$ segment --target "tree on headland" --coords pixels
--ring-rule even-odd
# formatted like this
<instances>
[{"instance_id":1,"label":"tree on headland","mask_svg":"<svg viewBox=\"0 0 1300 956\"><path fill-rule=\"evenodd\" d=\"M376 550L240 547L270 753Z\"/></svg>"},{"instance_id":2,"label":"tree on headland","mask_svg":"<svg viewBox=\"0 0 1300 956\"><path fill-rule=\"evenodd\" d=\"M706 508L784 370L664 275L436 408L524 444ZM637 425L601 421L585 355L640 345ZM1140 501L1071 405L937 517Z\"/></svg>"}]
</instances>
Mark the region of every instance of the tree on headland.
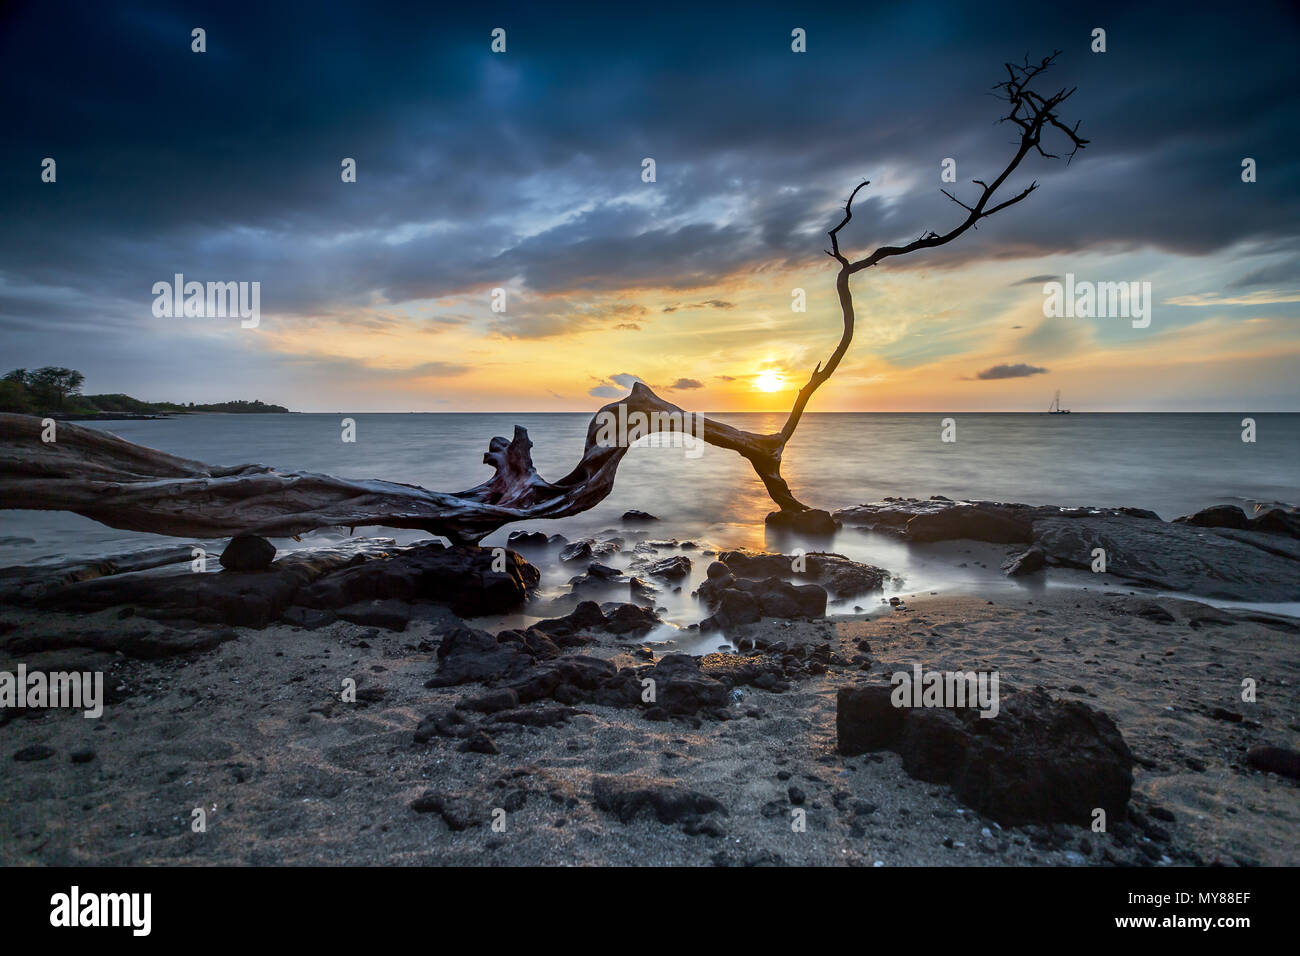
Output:
<instances>
[{"instance_id":1,"label":"tree on headland","mask_svg":"<svg viewBox=\"0 0 1300 956\"><path fill-rule=\"evenodd\" d=\"M27 413L33 410L32 402L26 384L26 377L27 373L25 369L15 369L0 378L0 412L6 412Z\"/></svg>"},{"instance_id":2,"label":"tree on headland","mask_svg":"<svg viewBox=\"0 0 1300 956\"><path fill-rule=\"evenodd\" d=\"M52 403L59 411L63 410L65 397L79 393L84 383L84 375L80 372L69 368L46 366L27 374L27 385L47 406Z\"/></svg>"},{"instance_id":3,"label":"tree on headland","mask_svg":"<svg viewBox=\"0 0 1300 956\"><path fill-rule=\"evenodd\" d=\"M76 370L60 367L47 366L35 370L15 369L5 374L2 381L4 387L0 389L0 408L7 410L16 405L22 407L12 410L26 410L32 407L42 410L63 410L65 398L79 393L84 383L84 375Z\"/></svg>"},{"instance_id":4,"label":"tree on headland","mask_svg":"<svg viewBox=\"0 0 1300 956\"><path fill-rule=\"evenodd\" d=\"M527 430L517 426L512 439L493 438L483 460L496 469L492 479L465 491L448 494L379 480L353 482L322 475L275 471L262 465L219 468L181 459L74 426L59 433L60 461L38 481L25 478L38 445L32 426L0 419L0 507L49 508L79 512L113 526L198 537L244 532L287 535L332 525L418 528L460 543L476 543L500 526L524 520L558 518L588 510L611 493L618 464L638 437L652 431L684 431L692 416L637 381L627 397L600 408L589 424L583 456L571 473L553 483L542 478L533 466ZM1058 54L1033 62L1005 63L1006 78L993 88L1006 107L999 121L1014 126L1019 137L1010 159L992 179L971 181L980 189L968 202L942 190L964 212L960 221L946 232L926 231L910 242L882 246L857 259L841 248L841 233L852 221L854 200L870 183L863 181L850 192L840 221L829 230L829 255L837 264L836 290L842 315L842 335L831 356L812 371L779 432L751 433L705 417L698 439L736 452L748 460L778 509L767 516L769 523L812 530L826 529L830 515L801 503L780 473L783 454L815 392L832 377L853 340L855 317L851 278L887 259L933 249L954 241L985 219L1026 199L1039 186L1036 182L1003 199L1000 191L1026 157L1058 158L1043 145L1045 134L1060 140L1072 155L1088 143L1057 112L1075 89L1044 93L1035 88ZM649 424L645 430L609 441L605 425L613 416L626 423L638 415ZM197 479L221 478L218 491ZM89 470L96 480L77 480Z\"/></svg>"}]
</instances>

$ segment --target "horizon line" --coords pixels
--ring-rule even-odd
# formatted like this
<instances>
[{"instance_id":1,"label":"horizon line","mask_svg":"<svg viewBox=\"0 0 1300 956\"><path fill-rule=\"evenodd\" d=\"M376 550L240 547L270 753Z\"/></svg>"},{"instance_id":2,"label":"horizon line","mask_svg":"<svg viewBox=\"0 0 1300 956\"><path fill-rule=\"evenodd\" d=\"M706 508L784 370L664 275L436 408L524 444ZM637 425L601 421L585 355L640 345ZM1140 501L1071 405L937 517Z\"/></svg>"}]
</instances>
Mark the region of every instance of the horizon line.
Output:
<instances>
[{"instance_id":1,"label":"horizon line","mask_svg":"<svg viewBox=\"0 0 1300 956\"><path fill-rule=\"evenodd\" d=\"M285 413L258 413L263 414L450 414L512 415L577 414L595 415L600 409L556 410L382 410L350 411L345 409L291 410ZM1156 410L1148 409L1109 409L1092 411L1071 410L1068 414L1094 415L1117 414L1300 414L1300 409L1269 409L1253 410L1231 409ZM1021 409L1009 410L948 410L854 410L805 411L804 415L909 414L1008 414L1045 415L1051 412ZM710 410L693 414L716 415L788 415L789 411ZM195 414L250 414L246 413L199 412Z\"/></svg>"}]
</instances>

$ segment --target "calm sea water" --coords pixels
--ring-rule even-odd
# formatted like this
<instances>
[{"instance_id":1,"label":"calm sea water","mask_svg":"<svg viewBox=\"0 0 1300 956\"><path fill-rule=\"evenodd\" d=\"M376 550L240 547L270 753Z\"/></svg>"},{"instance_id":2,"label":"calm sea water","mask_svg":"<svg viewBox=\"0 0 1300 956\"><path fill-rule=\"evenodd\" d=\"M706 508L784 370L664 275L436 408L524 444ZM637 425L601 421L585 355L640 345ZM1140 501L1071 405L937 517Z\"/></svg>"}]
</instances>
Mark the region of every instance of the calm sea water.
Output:
<instances>
[{"instance_id":1,"label":"calm sea water","mask_svg":"<svg viewBox=\"0 0 1300 956\"><path fill-rule=\"evenodd\" d=\"M1043 504L1143 507L1170 519L1215 504L1283 503L1291 507L1300 500L1300 414L1257 414L1257 442L1241 442L1241 414L956 414L957 442L941 442L942 414L911 414L812 414L805 417L785 456L784 473L801 501L830 510L888 496L983 498ZM700 455L679 447L644 447L623 459L612 495L591 511L554 522L531 522L501 529L484 542L501 545L515 527L576 537L622 527L620 517L627 509L645 510L663 519L647 527L652 537L695 541L693 572L679 590L664 586L654 600L667 623L648 639L674 641L687 653L708 652L723 636L676 630L706 613L690 595L706 575L706 547L833 550L892 572L882 595L832 602L829 614L886 608L884 598L922 593L976 593L987 596L1012 590L1097 586L1094 575L1058 569L1045 578L1007 579L998 568L1005 549L962 541L910 547L891 537L846 528L828 542L768 536L762 518L773 506L746 462L731 452L707 446ZM589 416L581 414L356 414L356 443L341 442L341 414L205 415L164 420L107 422L94 425L132 441L214 464L258 463L356 478L379 478L453 491L472 487L491 475L481 458L491 438L521 424L529 430L535 462L543 476L555 479L569 472L580 457ZM118 531L75 515L50 512L0 511L0 567L79 559L183 542L160 536ZM477 624L515 628L567 610L575 602L567 583L581 569L529 552L543 574L538 600L520 613ZM322 529L301 539L273 539L279 549L334 545L350 537L348 529ZM780 415L737 414L717 416L749 431L775 431L783 421ZM355 537L391 537L404 544L427 537L421 532L357 527ZM601 561L636 574L630 538L623 551ZM601 600L628 600L626 584L589 596ZM1300 615L1300 606L1269 604L1271 611ZM225 541L191 542L218 554Z\"/></svg>"},{"instance_id":2,"label":"calm sea water","mask_svg":"<svg viewBox=\"0 0 1300 956\"><path fill-rule=\"evenodd\" d=\"M1300 414L1256 414L1257 442L1243 443L1239 414L956 414L957 442L941 442L941 414L807 414L786 452L784 472L796 494L809 505L831 509L891 496L983 498L1044 504L1144 507L1170 518L1219 503L1300 502ZM94 425L132 441L215 464L258 462L283 468L406 482L444 491L468 488L490 476L481 456L493 435L509 435L515 423L528 428L539 472L554 479L568 472L580 457L588 416L584 414L356 414L356 443L343 443L338 413L284 415L197 415L166 420L105 422ZM746 462L733 453L708 446L697 459L678 447L637 447L622 462L613 494L594 510L559 521L520 525L574 536L618 526L621 513L634 507L665 518L655 534L709 541L721 546L763 546L763 515L773 507ZM25 564L67 556L82 557L177 541L110 529L75 515L44 512L0 511L0 565ZM781 415L735 414L717 416L750 431L776 431ZM356 534L380 534L410 540L424 535L360 528ZM497 532L486 543L502 543L512 527Z\"/></svg>"}]
</instances>

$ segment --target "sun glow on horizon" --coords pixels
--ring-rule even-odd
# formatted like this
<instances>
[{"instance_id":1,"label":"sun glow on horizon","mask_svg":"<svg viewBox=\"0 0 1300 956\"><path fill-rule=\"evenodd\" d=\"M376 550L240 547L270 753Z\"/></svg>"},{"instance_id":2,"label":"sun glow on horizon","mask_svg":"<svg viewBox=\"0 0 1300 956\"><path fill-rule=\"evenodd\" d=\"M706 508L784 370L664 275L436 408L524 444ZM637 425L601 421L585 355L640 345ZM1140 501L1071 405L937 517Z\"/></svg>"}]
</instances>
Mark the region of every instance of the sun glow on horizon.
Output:
<instances>
[{"instance_id":1,"label":"sun glow on horizon","mask_svg":"<svg viewBox=\"0 0 1300 956\"><path fill-rule=\"evenodd\" d=\"M755 388L763 392L774 392L779 391L784 387L785 383L783 375L778 371L774 369L768 369L760 372L754 382Z\"/></svg>"}]
</instances>

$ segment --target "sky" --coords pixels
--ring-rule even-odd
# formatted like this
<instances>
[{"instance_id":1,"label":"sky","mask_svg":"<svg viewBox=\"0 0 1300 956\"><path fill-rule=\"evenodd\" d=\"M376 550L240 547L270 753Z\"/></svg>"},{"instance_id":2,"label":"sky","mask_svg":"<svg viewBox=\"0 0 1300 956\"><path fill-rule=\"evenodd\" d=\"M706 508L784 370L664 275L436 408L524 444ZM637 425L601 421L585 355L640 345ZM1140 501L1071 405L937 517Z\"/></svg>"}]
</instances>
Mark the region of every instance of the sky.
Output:
<instances>
[{"instance_id":1,"label":"sky","mask_svg":"<svg viewBox=\"0 0 1300 956\"><path fill-rule=\"evenodd\" d=\"M640 380L689 410L784 410L842 331L827 237L852 187L869 178L840 241L849 256L954 226L964 214L939 189L968 202L1014 151L1015 137L991 91L1007 62L1061 51L1042 88L1078 87L1061 112L1091 142L1070 160L1029 157L1004 187L1007 196L1037 180L1036 192L943 248L892 259L853 277L857 330L849 355L813 401L811 411L1044 411L1058 388L1064 405L1080 411L1300 411L1300 334L1300 9L1293 4L756 4L473 4L451 13L434 4L48 3L0 6L0 330L5 368L56 365L81 369L88 393L123 392L151 401L265 400L301 411L592 411ZM255 328L229 317L155 315L153 286L180 273L187 281L260 282L260 318ZM1046 282L1150 282L1151 322L1044 315ZM941 181L944 159L955 160L956 184ZM356 160L356 182L343 182L343 159ZM193 52L192 29L204 29L206 52ZM806 52L791 49L794 29L806 31ZM505 29L505 52L491 50L495 28ZM42 181L44 159L55 159L55 182ZM1255 182L1243 182L1243 159L1254 159ZM1095 28L1105 29L1105 52L1093 52Z\"/></svg>"}]
</instances>

